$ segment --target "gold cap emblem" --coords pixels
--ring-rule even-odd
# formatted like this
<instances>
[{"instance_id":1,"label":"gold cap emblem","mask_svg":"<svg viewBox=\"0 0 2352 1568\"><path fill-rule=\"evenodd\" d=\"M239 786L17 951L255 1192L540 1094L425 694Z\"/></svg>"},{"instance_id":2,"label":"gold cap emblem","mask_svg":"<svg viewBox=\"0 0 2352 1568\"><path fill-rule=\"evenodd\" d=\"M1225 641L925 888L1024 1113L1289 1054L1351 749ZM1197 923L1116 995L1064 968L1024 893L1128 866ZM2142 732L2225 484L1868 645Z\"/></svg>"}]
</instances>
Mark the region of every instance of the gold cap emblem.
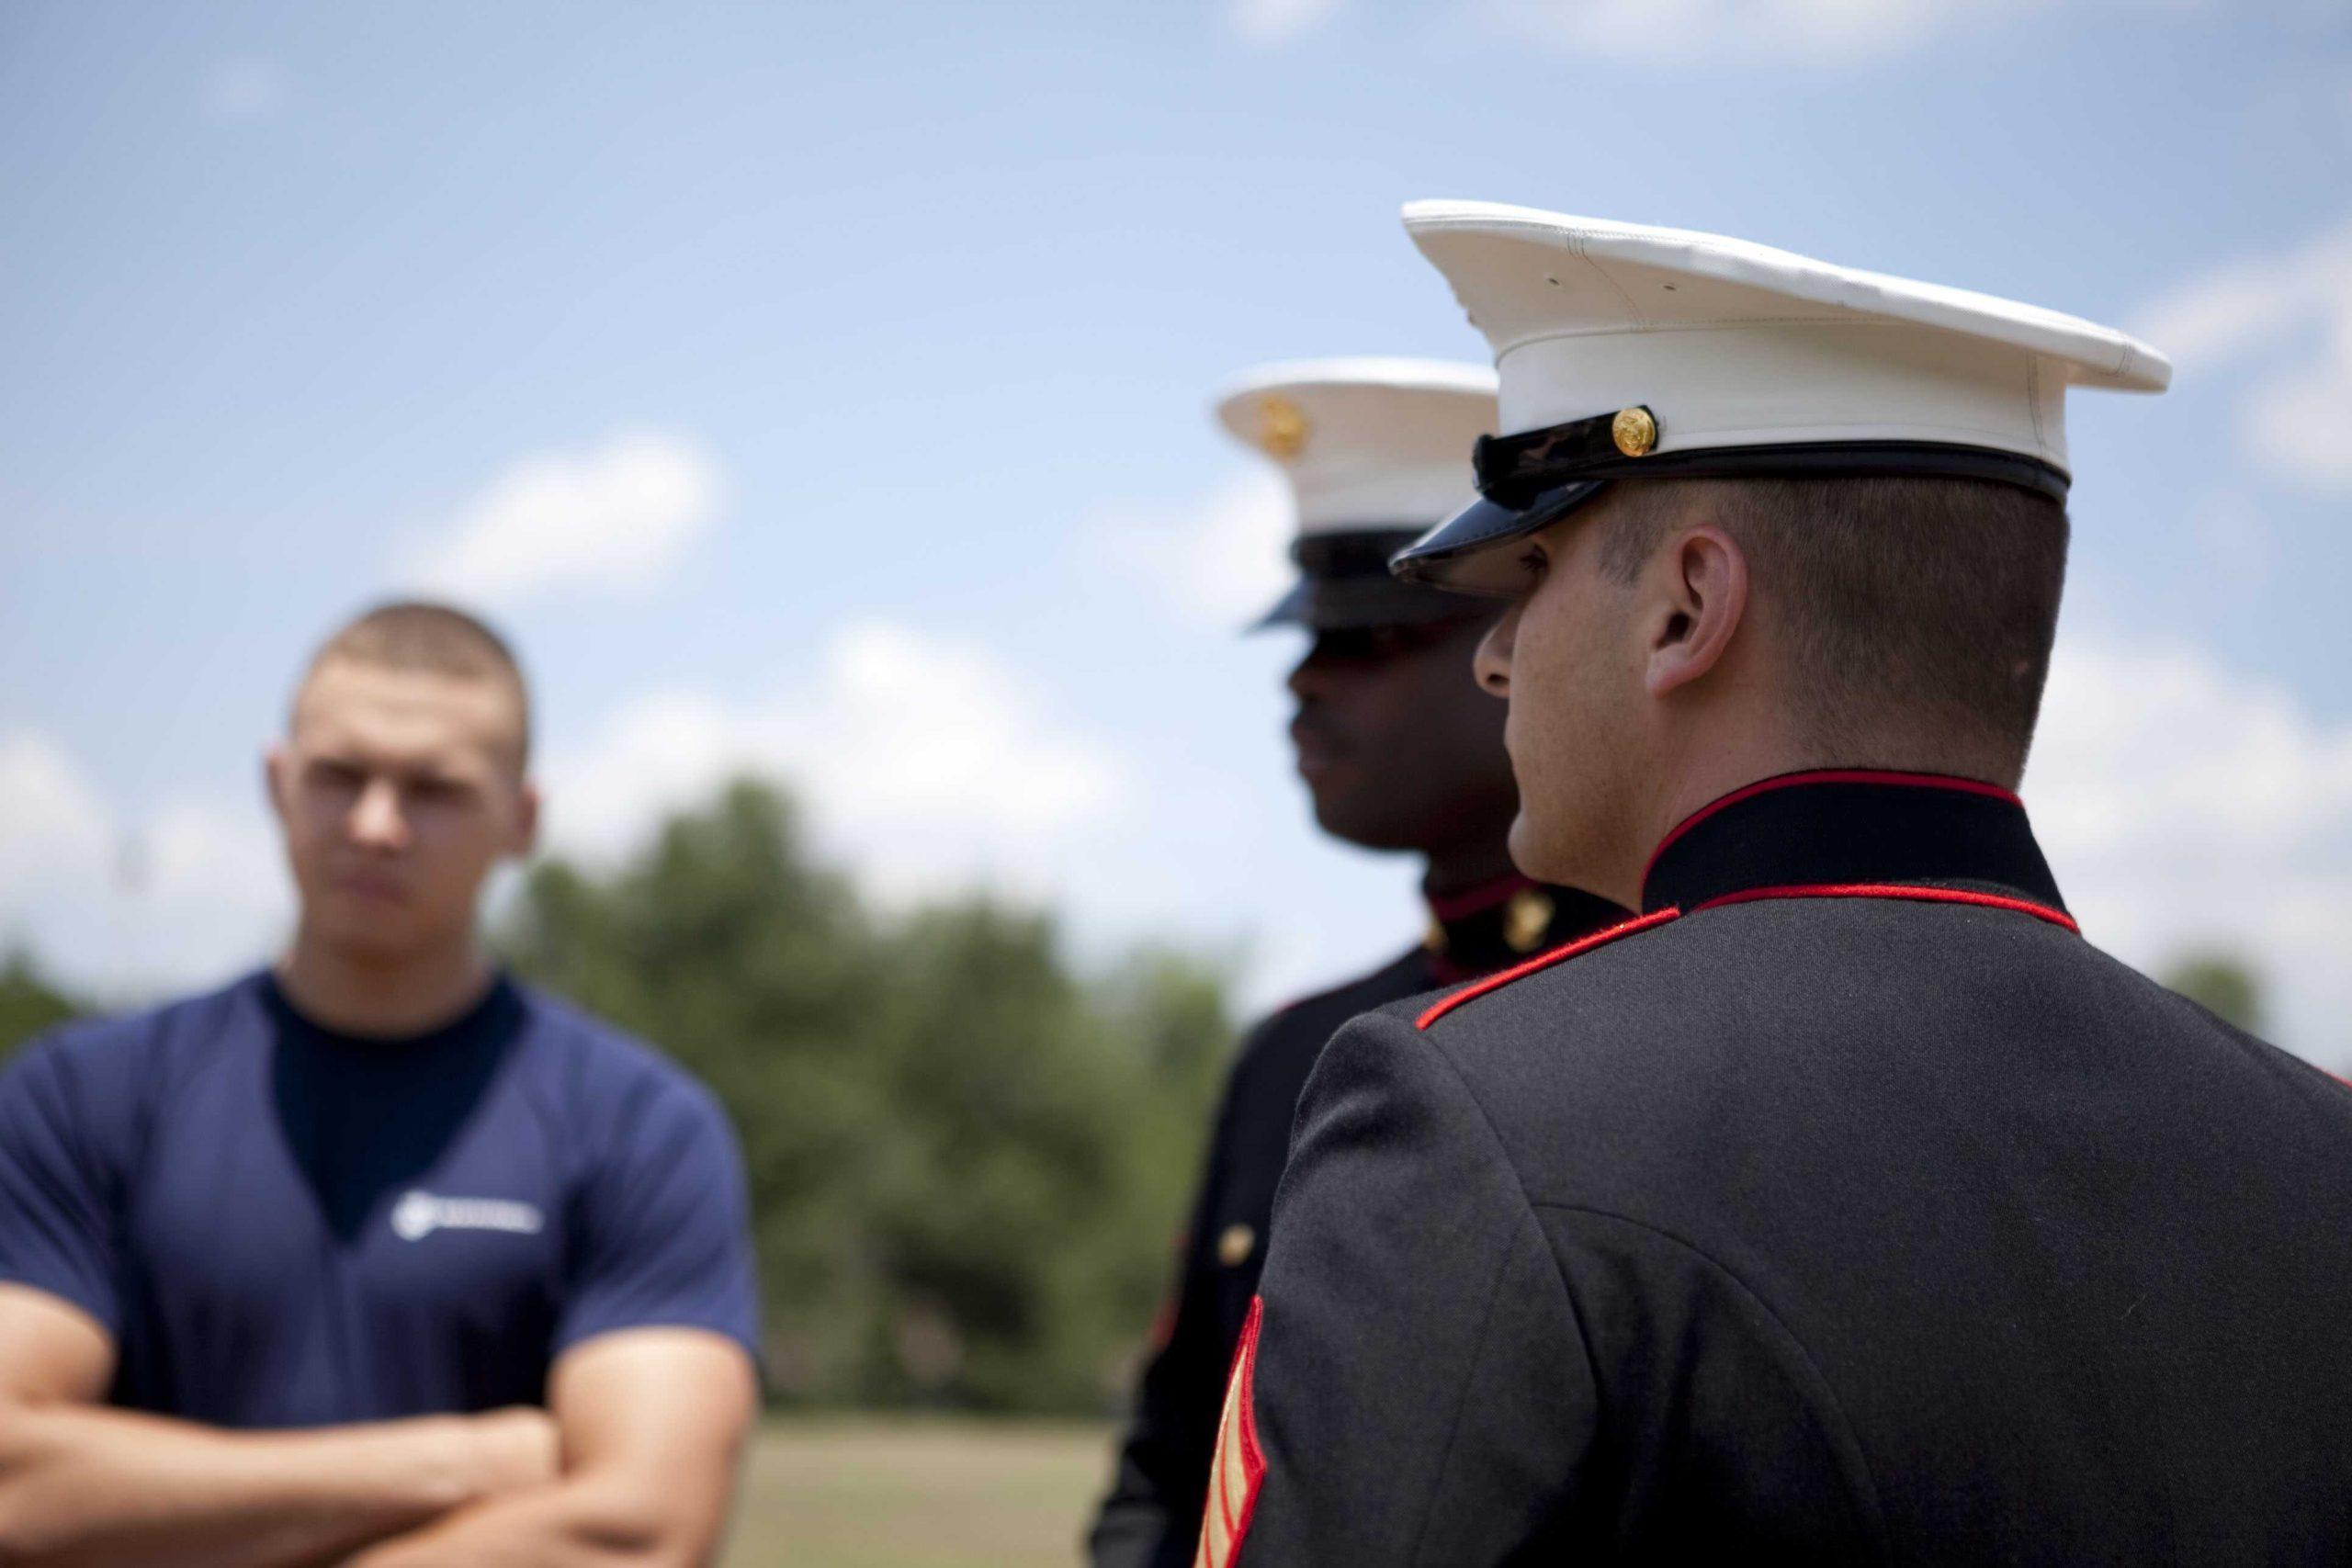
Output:
<instances>
[{"instance_id":1,"label":"gold cap emblem","mask_svg":"<svg viewBox=\"0 0 2352 1568\"><path fill-rule=\"evenodd\" d=\"M1620 410L1611 422L1611 437L1618 450L1626 457L1638 457L1647 455L1656 447L1658 436L1657 425L1651 412L1645 407L1636 406Z\"/></svg>"},{"instance_id":2,"label":"gold cap emblem","mask_svg":"<svg viewBox=\"0 0 2352 1568\"><path fill-rule=\"evenodd\" d=\"M1254 1250L1257 1237L1254 1230L1250 1224L1238 1223L1228 1226L1220 1234L1217 1244L1217 1257L1223 1265L1229 1268L1238 1267L1248 1259Z\"/></svg>"},{"instance_id":3,"label":"gold cap emblem","mask_svg":"<svg viewBox=\"0 0 2352 1568\"><path fill-rule=\"evenodd\" d=\"M1310 428L1303 411L1292 400L1277 393L1263 398L1259 405L1258 443L1263 450L1277 460L1287 461L1297 456L1306 443Z\"/></svg>"},{"instance_id":4,"label":"gold cap emblem","mask_svg":"<svg viewBox=\"0 0 2352 1568\"><path fill-rule=\"evenodd\" d=\"M1506 907L1504 919L1504 935L1506 942L1514 953L1526 953L1544 941L1555 914L1555 903L1548 894L1534 888L1524 888L1512 896Z\"/></svg>"}]
</instances>

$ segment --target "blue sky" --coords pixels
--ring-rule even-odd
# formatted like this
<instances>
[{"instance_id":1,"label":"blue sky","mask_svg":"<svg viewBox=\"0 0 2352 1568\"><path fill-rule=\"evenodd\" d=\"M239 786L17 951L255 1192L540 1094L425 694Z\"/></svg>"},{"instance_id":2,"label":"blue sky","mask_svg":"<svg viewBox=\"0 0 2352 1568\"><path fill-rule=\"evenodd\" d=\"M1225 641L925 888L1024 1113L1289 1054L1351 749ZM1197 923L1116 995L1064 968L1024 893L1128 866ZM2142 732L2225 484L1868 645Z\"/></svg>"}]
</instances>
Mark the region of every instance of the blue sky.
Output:
<instances>
[{"instance_id":1,"label":"blue sky","mask_svg":"<svg viewBox=\"0 0 2352 1568\"><path fill-rule=\"evenodd\" d=\"M1273 482L1206 417L1216 386L1257 361L1330 353L1478 357L1483 347L1396 222L1406 198L1468 197L1731 232L1840 261L2013 295L2143 331L2182 362L2166 398L2076 397L2075 570L2050 725L2027 792L2091 933L2138 963L2222 942L2265 964L2287 1042L2327 1061L2352 1058L2352 705L2344 605L2352 570L2352 24L2344 6L2284 0L1255 0L1117 6L131 6L17 2L0 11L0 921L72 976L129 993L218 974L266 950L286 907L254 780L294 667L334 619L389 588L423 582L483 605L517 637L537 680L558 844L611 854L665 806L748 760L799 776L834 851L896 895L983 881L1061 906L1089 953L1150 937L1234 947L1258 1000L1346 974L1412 938L1409 867L1333 850L1309 829L1279 738L1286 641L1232 635L1280 573Z\"/></svg>"}]
</instances>

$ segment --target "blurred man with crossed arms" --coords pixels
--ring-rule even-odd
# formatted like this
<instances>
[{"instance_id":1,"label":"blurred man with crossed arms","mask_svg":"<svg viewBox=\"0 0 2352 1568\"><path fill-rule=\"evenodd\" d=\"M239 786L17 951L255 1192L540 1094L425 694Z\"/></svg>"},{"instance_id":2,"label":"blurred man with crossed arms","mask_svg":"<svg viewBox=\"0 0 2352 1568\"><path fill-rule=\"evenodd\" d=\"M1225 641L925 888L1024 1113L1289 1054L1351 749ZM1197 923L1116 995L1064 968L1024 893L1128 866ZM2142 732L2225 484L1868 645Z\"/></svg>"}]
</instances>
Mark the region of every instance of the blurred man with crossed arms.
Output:
<instances>
[{"instance_id":1,"label":"blurred man with crossed arms","mask_svg":"<svg viewBox=\"0 0 2352 1568\"><path fill-rule=\"evenodd\" d=\"M537 819L525 682L506 646L477 620L435 604L394 604L360 617L332 637L303 676L266 777L301 903L295 936L277 964L220 989L131 1018L72 1026L30 1047L0 1079L0 1554L12 1562L155 1564L695 1563L715 1551L755 1398L755 1298L741 1164L724 1114L703 1089L650 1050L498 973L475 938L479 890L496 863L529 852Z\"/></svg>"}]
</instances>

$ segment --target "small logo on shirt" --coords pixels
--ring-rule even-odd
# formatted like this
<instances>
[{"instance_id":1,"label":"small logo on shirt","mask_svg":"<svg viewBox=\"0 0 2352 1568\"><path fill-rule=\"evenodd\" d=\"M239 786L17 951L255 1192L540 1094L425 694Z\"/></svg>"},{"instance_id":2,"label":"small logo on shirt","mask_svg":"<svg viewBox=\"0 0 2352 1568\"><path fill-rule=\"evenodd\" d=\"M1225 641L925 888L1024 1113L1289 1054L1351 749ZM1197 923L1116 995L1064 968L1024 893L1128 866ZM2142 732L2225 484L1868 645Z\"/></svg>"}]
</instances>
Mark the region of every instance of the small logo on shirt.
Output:
<instances>
[{"instance_id":1,"label":"small logo on shirt","mask_svg":"<svg viewBox=\"0 0 2352 1568\"><path fill-rule=\"evenodd\" d=\"M488 1230L519 1234L537 1234L544 1228L543 1213L535 1205L515 1201L483 1198L445 1197L412 1189L398 1201L389 1219L392 1229L401 1239L417 1242L436 1230Z\"/></svg>"}]
</instances>

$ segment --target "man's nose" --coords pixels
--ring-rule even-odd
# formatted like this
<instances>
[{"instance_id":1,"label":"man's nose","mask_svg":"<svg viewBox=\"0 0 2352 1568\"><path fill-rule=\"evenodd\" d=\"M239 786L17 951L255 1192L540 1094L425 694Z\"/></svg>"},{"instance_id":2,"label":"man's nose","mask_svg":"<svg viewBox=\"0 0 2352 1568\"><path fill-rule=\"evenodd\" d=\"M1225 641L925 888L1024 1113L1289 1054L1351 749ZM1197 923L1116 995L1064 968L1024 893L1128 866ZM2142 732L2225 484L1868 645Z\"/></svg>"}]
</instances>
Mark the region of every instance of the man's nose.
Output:
<instances>
[{"instance_id":1,"label":"man's nose","mask_svg":"<svg viewBox=\"0 0 2352 1568\"><path fill-rule=\"evenodd\" d=\"M1510 693L1510 673L1521 606L1515 603L1497 620L1481 639L1474 658L1474 671L1479 686L1492 696L1508 699Z\"/></svg>"},{"instance_id":2,"label":"man's nose","mask_svg":"<svg viewBox=\"0 0 2352 1568\"><path fill-rule=\"evenodd\" d=\"M405 845L408 834L396 782L382 778L370 778L363 787L347 819L346 831L352 841L370 848L396 850Z\"/></svg>"},{"instance_id":3,"label":"man's nose","mask_svg":"<svg viewBox=\"0 0 2352 1568\"><path fill-rule=\"evenodd\" d=\"M1329 671L1328 660L1323 657L1320 643L1311 647L1287 676L1287 687L1298 699L1323 698L1329 694Z\"/></svg>"}]
</instances>

